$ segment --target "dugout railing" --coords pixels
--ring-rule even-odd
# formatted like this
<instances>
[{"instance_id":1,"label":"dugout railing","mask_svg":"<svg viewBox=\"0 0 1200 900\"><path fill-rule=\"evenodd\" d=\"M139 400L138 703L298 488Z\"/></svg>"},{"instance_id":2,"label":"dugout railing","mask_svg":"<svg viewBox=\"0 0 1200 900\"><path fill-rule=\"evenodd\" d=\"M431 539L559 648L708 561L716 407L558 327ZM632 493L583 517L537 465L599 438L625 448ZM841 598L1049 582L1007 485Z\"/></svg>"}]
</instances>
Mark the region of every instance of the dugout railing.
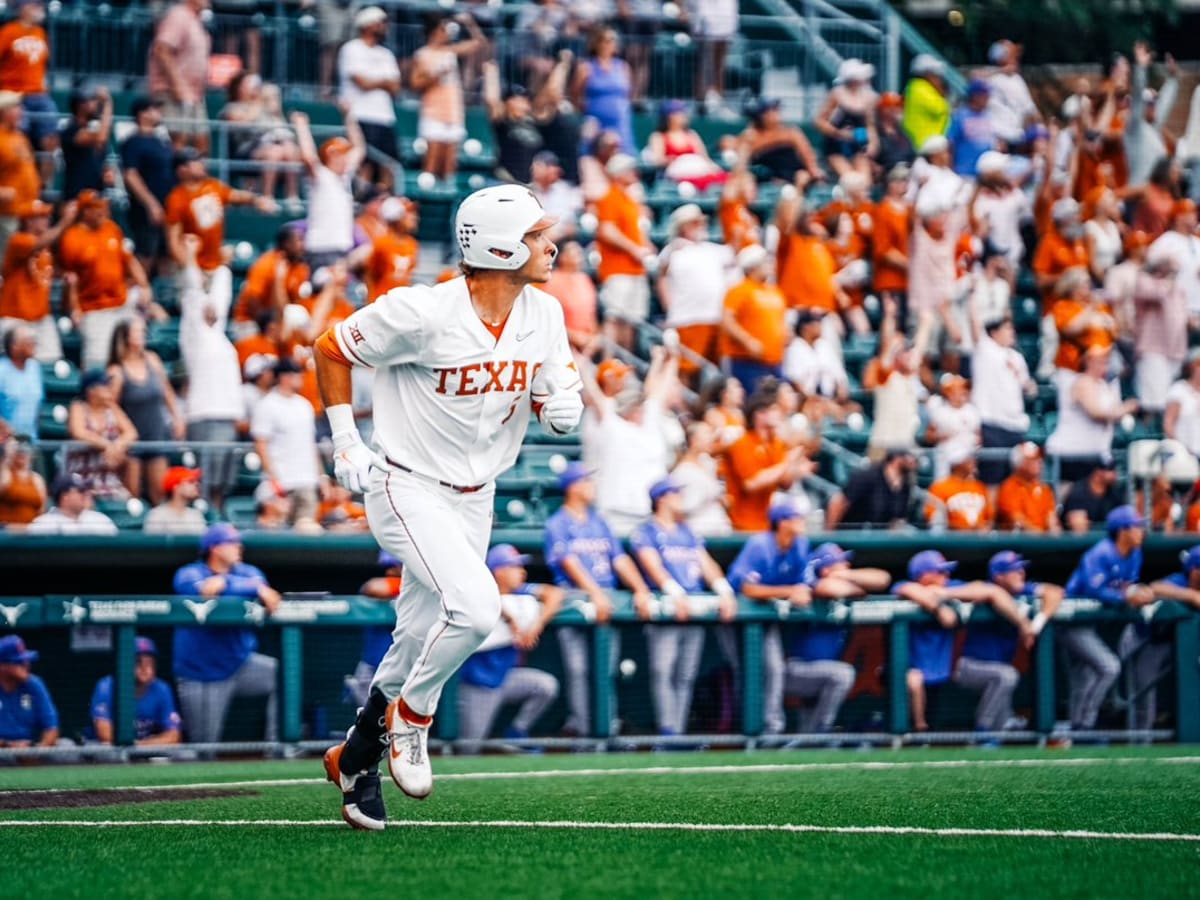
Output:
<instances>
[{"instance_id":1,"label":"dugout railing","mask_svg":"<svg viewBox=\"0 0 1200 900\"><path fill-rule=\"evenodd\" d=\"M0 634L18 631L28 638L43 630L100 626L111 630L115 744L127 746L133 744L135 635L139 629L184 626L221 627L235 626L278 631L280 743L305 749L304 738L325 739L326 734L305 734L303 677L306 657L322 650L305 639L322 629L390 625L394 620L391 607L356 595L289 595L276 613L268 616L262 605L239 598L207 599L165 595L53 595L0 598ZM938 736L911 736L906 682L909 628L931 618L913 604L890 597L876 597L852 602L819 602L807 610L740 599L735 623L740 661L741 735L710 735L709 743L753 744L763 729L763 641L767 626L780 623L815 623L850 627L881 626L886 630L886 728L874 736L877 742L932 741ZM1008 737L1042 740L1053 732L1058 692L1055 656L1055 630L1072 625L1144 621L1172 634L1175 732L1142 732L1138 738L1172 737L1179 742L1200 742L1200 619L1181 604L1165 601L1140 610L1069 598L1043 631L1030 656L1034 715L1028 732ZM599 625L588 614L588 607L572 595L552 624L591 628L593 660L607 659L614 628L641 625L627 594L618 594L612 624ZM616 679L601 667L591 667L592 747L661 743L659 738L627 739L610 734ZM454 683L449 684L443 697L434 730L443 747L454 747L459 736ZM962 624L996 621L987 607L956 604ZM698 597L692 620L717 627L712 597ZM668 623L674 620L658 609L654 621ZM29 751L0 751L0 756L23 755ZM685 735L679 740L695 742L704 735Z\"/></svg>"}]
</instances>

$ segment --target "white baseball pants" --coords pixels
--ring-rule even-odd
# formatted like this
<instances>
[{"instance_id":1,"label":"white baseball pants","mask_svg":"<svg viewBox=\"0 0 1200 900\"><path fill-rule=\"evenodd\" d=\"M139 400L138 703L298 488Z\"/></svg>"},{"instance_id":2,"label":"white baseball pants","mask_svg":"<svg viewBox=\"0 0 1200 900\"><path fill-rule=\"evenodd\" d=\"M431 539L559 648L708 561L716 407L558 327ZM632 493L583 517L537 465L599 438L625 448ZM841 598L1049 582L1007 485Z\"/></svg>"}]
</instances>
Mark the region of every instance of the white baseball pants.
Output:
<instances>
[{"instance_id":1,"label":"white baseball pants","mask_svg":"<svg viewBox=\"0 0 1200 900\"><path fill-rule=\"evenodd\" d=\"M365 503L371 531L381 547L404 563L403 589L395 601L396 619L393 644L376 670L371 689L378 688L389 701L402 695L409 707L418 714L433 715L445 683L491 632L500 616L499 590L484 561L492 525L494 485L474 493L459 493L425 477L391 468L374 470Z\"/></svg>"}]
</instances>

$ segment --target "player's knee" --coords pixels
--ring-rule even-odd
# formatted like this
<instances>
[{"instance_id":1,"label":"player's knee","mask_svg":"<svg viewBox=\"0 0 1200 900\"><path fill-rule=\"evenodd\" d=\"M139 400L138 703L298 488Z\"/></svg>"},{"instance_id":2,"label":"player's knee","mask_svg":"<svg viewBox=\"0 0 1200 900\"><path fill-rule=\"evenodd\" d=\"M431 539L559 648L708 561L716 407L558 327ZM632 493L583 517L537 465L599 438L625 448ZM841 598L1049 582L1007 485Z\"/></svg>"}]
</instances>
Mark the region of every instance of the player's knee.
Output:
<instances>
[{"instance_id":1,"label":"player's knee","mask_svg":"<svg viewBox=\"0 0 1200 900\"><path fill-rule=\"evenodd\" d=\"M1001 686L1006 689L1015 689L1019 681L1019 674L1015 668L1010 666L1007 666L998 672L998 681Z\"/></svg>"},{"instance_id":2,"label":"player's knee","mask_svg":"<svg viewBox=\"0 0 1200 900\"><path fill-rule=\"evenodd\" d=\"M1111 653L1097 660L1099 670L1102 676L1111 679L1117 678L1121 670L1121 663L1119 658L1115 655Z\"/></svg>"},{"instance_id":3,"label":"player's knee","mask_svg":"<svg viewBox=\"0 0 1200 900\"><path fill-rule=\"evenodd\" d=\"M550 673L544 672L539 672L536 684L539 695L549 700L555 699L558 695L560 691L560 685L558 679Z\"/></svg>"},{"instance_id":4,"label":"player's knee","mask_svg":"<svg viewBox=\"0 0 1200 900\"><path fill-rule=\"evenodd\" d=\"M834 683L838 688L848 692L852 687L856 679L856 672L853 666L847 663L842 663L836 669L833 676Z\"/></svg>"}]
</instances>

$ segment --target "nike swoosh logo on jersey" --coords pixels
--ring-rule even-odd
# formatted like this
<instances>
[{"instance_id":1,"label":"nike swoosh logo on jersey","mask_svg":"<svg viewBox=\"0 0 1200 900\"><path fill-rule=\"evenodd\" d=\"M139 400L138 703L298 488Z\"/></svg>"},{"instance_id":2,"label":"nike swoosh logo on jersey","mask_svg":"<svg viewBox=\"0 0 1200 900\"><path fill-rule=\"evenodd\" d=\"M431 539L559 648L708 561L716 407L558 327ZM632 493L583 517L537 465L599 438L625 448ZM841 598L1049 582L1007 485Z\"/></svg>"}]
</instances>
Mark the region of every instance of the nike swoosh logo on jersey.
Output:
<instances>
[{"instance_id":1,"label":"nike swoosh logo on jersey","mask_svg":"<svg viewBox=\"0 0 1200 900\"><path fill-rule=\"evenodd\" d=\"M515 340L519 342L523 341L535 332L532 329L524 333L519 333L515 335Z\"/></svg>"}]
</instances>

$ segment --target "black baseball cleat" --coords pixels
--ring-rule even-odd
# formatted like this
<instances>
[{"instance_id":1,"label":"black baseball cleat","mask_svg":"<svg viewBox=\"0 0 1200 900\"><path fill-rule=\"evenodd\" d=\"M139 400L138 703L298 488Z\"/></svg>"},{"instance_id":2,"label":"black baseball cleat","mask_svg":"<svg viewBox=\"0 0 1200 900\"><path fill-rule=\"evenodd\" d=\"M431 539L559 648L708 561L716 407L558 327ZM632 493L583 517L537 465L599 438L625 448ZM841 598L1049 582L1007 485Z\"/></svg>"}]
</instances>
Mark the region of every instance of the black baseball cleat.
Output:
<instances>
[{"instance_id":1,"label":"black baseball cleat","mask_svg":"<svg viewBox=\"0 0 1200 900\"><path fill-rule=\"evenodd\" d=\"M349 776L342 773L339 767L341 755L345 745L340 744L329 749L324 756L324 766L328 780L337 785L342 792L342 817L350 827L360 830L384 830L386 823L386 812L381 787L381 779L377 770L365 771Z\"/></svg>"}]
</instances>

